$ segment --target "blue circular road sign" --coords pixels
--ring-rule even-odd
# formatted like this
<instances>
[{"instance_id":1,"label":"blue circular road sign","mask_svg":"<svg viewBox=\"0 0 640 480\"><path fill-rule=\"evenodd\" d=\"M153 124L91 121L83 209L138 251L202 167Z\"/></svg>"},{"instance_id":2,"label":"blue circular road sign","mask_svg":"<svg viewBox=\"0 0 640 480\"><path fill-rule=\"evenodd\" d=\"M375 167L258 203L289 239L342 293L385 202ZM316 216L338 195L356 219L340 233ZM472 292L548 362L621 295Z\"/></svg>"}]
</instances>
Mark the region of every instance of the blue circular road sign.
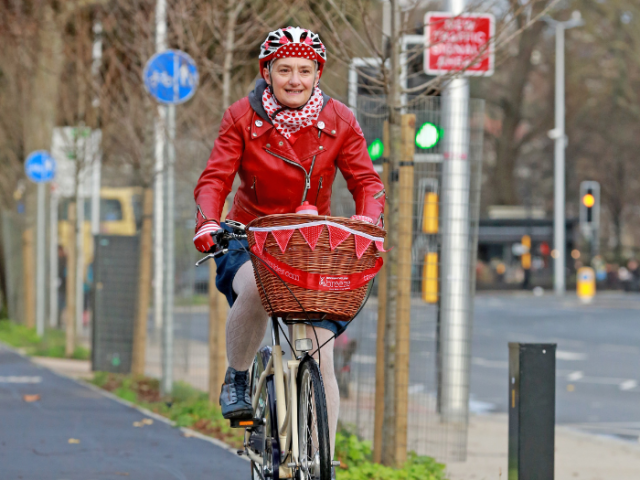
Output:
<instances>
[{"instance_id":1,"label":"blue circular road sign","mask_svg":"<svg viewBox=\"0 0 640 480\"><path fill-rule=\"evenodd\" d=\"M198 85L198 71L194 61L187 53L177 50L169 50L155 54L150 58L145 67L143 74L144 85L149 92L158 102L166 104L179 104L187 101L193 96Z\"/></svg>"},{"instance_id":2,"label":"blue circular road sign","mask_svg":"<svg viewBox=\"0 0 640 480\"><path fill-rule=\"evenodd\" d=\"M52 181L55 175L56 164L54 159L47 151L39 150L31 153L28 157L25 163L25 173L30 180L36 183L42 183Z\"/></svg>"}]
</instances>

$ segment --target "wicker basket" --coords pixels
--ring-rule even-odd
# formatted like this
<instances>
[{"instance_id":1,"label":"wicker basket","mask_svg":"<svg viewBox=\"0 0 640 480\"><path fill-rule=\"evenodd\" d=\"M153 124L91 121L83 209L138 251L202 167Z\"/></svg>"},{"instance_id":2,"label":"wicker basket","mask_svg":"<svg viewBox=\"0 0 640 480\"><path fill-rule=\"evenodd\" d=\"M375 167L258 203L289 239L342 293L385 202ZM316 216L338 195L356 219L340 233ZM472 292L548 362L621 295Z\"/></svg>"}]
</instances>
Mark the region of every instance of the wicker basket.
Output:
<instances>
[{"instance_id":1,"label":"wicker basket","mask_svg":"<svg viewBox=\"0 0 640 480\"><path fill-rule=\"evenodd\" d=\"M369 284L352 290L336 291L313 290L289 283L284 283L263 262L252 255L255 277L264 307L269 314L278 316L286 320L301 319L346 321L351 319L362 305ZM359 273L374 268L380 254L374 242L369 245L359 259L356 254L355 237L351 235L331 251L328 227L324 227L313 251L299 230L294 231L283 254L272 233L267 235L264 245L264 251L277 260L300 271L323 275L345 275ZM290 214L265 216L254 220L247 225L248 242L252 249L257 242L251 228L262 227L292 226L324 220L338 224L374 237L384 238L386 232L382 229L365 222L338 217ZM299 305L304 306L305 314Z\"/></svg>"}]
</instances>

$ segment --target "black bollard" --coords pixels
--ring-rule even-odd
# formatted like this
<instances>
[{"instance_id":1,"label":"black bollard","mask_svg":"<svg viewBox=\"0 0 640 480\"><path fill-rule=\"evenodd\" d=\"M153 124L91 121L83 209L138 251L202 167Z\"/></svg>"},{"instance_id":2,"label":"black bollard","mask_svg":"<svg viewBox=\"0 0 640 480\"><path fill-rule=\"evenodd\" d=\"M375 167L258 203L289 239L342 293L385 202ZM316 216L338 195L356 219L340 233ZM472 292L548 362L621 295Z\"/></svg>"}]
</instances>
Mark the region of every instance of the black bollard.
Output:
<instances>
[{"instance_id":1,"label":"black bollard","mask_svg":"<svg viewBox=\"0 0 640 480\"><path fill-rule=\"evenodd\" d=\"M556 344L533 344L509 343L509 419L508 480L554 480L554 457Z\"/></svg>"}]
</instances>

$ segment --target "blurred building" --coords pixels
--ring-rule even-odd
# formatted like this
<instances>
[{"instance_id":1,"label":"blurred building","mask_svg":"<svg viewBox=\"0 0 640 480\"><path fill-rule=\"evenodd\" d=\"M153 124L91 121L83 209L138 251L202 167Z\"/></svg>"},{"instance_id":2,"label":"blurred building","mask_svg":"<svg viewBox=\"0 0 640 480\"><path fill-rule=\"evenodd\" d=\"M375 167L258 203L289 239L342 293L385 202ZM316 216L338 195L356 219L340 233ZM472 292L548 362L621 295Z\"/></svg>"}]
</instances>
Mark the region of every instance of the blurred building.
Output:
<instances>
[{"instance_id":1,"label":"blurred building","mask_svg":"<svg viewBox=\"0 0 640 480\"><path fill-rule=\"evenodd\" d=\"M478 238L477 289L514 289L535 287L552 288L553 284L553 218L546 218L544 209L519 206L489 206L486 217L480 218ZM566 245L568 273L567 279L570 284L574 268L574 262L571 255L578 237L578 220L574 218L566 219ZM525 248L525 237L529 237L530 247ZM530 256L524 259L527 249Z\"/></svg>"}]
</instances>

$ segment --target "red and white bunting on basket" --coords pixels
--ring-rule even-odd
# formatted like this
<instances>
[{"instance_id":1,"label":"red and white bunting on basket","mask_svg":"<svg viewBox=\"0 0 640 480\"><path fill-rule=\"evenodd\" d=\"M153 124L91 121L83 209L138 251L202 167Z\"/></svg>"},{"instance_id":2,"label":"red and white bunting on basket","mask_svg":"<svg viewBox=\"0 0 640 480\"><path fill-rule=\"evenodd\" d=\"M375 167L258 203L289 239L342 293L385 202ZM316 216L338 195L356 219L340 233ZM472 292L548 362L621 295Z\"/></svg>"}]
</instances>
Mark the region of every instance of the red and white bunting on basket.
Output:
<instances>
[{"instance_id":1,"label":"red and white bunting on basket","mask_svg":"<svg viewBox=\"0 0 640 480\"><path fill-rule=\"evenodd\" d=\"M312 251L314 250L324 227L324 225L317 225L309 227L300 227L299 230L301 234L305 240L308 244Z\"/></svg>"},{"instance_id":2,"label":"red and white bunting on basket","mask_svg":"<svg viewBox=\"0 0 640 480\"><path fill-rule=\"evenodd\" d=\"M262 253L264 248L265 242L269 232L268 232L256 231L258 232L254 232L254 236L255 242L259 252Z\"/></svg>"},{"instance_id":3,"label":"red and white bunting on basket","mask_svg":"<svg viewBox=\"0 0 640 480\"><path fill-rule=\"evenodd\" d=\"M281 230L273 231L272 233L282 252L284 253L290 239L294 232L292 228L291 230Z\"/></svg>"},{"instance_id":4,"label":"red and white bunting on basket","mask_svg":"<svg viewBox=\"0 0 640 480\"><path fill-rule=\"evenodd\" d=\"M327 225L329 233L329 239L330 247L332 251L339 245L348 238L351 234L350 232L342 229L338 227L331 225Z\"/></svg>"},{"instance_id":5,"label":"red and white bunting on basket","mask_svg":"<svg viewBox=\"0 0 640 480\"><path fill-rule=\"evenodd\" d=\"M358 231L337 223L325 220L317 221L288 226L262 227L248 227L253 232L256 246L259 252L262 253L269 233L273 235L282 252L284 253L294 231L298 230L312 250L314 250L325 226L328 228L330 248L333 250L351 235L354 235L357 258L361 258L364 253L371 243L374 242L377 249L382 252L385 252L383 244L384 238L374 236Z\"/></svg>"},{"instance_id":6,"label":"red and white bunting on basket","mask_svg":"<svg viewBox=\"0 0 640 480\"><path fill-rule=\"evenodd\" d=\"M354 238L357 258L360 259L366 250L372 242L372 240L361 236L355 235Z\"/></svg>"}]
</instances>

